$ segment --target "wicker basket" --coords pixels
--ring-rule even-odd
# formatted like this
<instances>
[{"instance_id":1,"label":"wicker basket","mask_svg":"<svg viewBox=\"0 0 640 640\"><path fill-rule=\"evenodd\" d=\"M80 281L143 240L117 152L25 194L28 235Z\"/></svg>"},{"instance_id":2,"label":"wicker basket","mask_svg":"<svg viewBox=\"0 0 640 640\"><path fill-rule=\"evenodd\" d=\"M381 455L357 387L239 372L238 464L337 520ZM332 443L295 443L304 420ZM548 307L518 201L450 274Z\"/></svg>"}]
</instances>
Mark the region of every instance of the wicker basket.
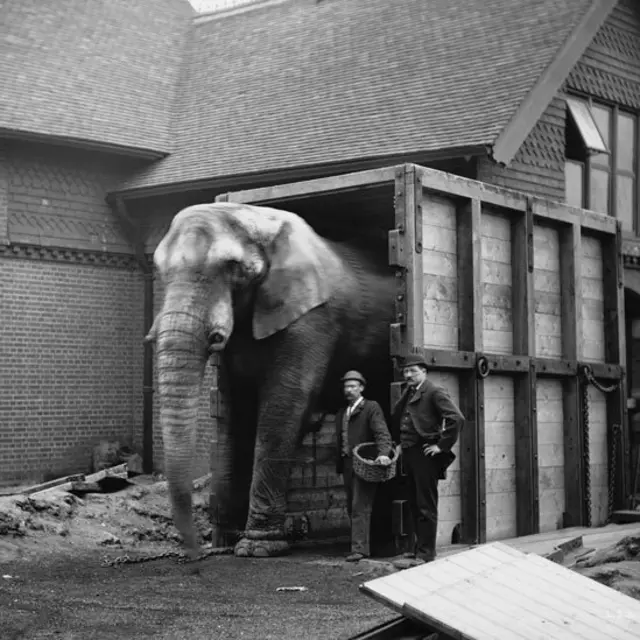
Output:
<instances>
[{"instance_id":1,"label":"wicker basket","mask_svg":"<svg viewBox=\"0 0 640 640\"><path fill-rule=\"evenodd\" d=\"M368 482L385 482L395 477L397 464L402 448L398 446L390 453L391 465L384 465L374 462L378 455L378 449L376 444L372 442L366 442L358 445L354 448L352 461L354 473L362 479Z\"/></svg>"}]
</instances>

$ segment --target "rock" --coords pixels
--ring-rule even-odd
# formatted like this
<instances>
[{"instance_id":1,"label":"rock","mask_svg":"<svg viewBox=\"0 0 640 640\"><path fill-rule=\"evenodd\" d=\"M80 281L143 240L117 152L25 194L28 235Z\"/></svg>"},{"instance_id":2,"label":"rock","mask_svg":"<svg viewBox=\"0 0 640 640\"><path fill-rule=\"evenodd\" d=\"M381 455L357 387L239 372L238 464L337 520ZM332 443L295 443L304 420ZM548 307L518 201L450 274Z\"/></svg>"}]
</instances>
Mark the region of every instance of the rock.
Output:
<instances>
[{"instance_id":1,"label":"rock","mask_svg":"<svg viewBox=\"0 0 640 640\"><path fill-rule=\"evenodd\" d=\"M121 451L122 447L120 442L116 441L107 441L105 440L96 445L93 450L93 471L96 472L116 465L122 462L121 457Z\"/></svg>"},{"instance_id":2,"label":"rock","mask_svg":"<svg viewBox=\"0 0 640 640\"><path fill-rule=\"evenodd\" d=\"M142 458L138 453L134 453L126 458L127 468L129 475L143 475L143 463Z\"/></svg>"},{"instance_id":3,"label":"rock","mask_svg":"<svg viewBox=\"0 0 640 640\"><path fill-rule=\"evenodd\" d=\"M45 523L43 528L45 532L63 537L65 537L69 534L69 530L66 524L54 522L55 523Z\"/></svg>"},{"instance_id":4,"label":"rock","mask_svg":"<svg viewBox=\"0 0 640 640\"><path fill-rule=\"evenodd\" d=\"M121 540L116 536L110 533L105 532L99 541L99 544L104 546L111 545L117 545L121 544Z\"/></svg>"}]
</instances>

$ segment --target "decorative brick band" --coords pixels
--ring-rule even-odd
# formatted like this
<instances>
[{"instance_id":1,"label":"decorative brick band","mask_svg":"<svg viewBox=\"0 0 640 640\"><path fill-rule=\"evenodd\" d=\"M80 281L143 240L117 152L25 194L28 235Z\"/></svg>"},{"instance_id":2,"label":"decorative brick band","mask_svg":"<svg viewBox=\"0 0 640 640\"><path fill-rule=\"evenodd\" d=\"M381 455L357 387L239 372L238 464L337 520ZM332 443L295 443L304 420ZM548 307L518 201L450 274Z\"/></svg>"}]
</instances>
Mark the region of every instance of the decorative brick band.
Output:
<instances>
[{"instance_id":1,"label":"decorative brick band","mask_svg":"<svg viewBox=\"0 0 640 640\"><path fill-rule=\"evenodd\" d=\"M48 247L19 243L13 243L7 246L0 246L0 258L16 258L47 261L61 263L90 265L137 270L139 265L134 255L54 247Z\"/></svg>"}]
</instances>

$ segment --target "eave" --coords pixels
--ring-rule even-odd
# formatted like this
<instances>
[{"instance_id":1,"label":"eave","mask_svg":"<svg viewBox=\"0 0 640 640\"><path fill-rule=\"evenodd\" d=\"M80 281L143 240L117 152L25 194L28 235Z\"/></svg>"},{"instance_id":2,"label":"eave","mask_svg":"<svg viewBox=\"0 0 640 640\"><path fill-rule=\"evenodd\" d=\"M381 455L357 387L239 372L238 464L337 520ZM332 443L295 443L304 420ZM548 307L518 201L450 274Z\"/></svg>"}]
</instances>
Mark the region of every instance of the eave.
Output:
<instances>
[{"instance_id":1,"label":"eave","mask_svg":"<svg viewBox=\"0 0 640 640\"><path fill-rule=\"evenodd\" d=\"M383 156L332 163L321 164L236 175L232 174L204 179L180 182L170 182L155 186L115 189L109 193L110 197L117 195L129 199L183 193L192 191L240 189L249 186L256 186L297 181L343 173L361 171L378 167L412 162L418 164L473 157L486 156L488 152L488 145L477 145L476 146L449 148L420 153Z\"/></svg>"},{"instance_id":2,"label":"eave","mask_svg":"<svg viewBox=\"0 0 640 640\"><path fill-rule=\"evenodd\" d=\"M76 137L52 135L35 132L18 130L0 127L0 139L5 139L77 148L88 151L97 151L141 159L158 160L169 155L169 151L123 145L107 142L91 140Z\"/></svg>"}]
</instances>

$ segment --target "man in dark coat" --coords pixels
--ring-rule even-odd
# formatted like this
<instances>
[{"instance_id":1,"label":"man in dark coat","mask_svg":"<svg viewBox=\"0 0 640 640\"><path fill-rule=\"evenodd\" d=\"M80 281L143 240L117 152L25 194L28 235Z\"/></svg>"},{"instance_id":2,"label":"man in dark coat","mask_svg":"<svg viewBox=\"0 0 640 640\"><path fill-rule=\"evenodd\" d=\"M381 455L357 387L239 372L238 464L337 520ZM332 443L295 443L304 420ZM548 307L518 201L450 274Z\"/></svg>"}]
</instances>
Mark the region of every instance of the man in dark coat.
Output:
<instances>
[{"instance_id":1,"label":"man in dark coat","mask_svg":"<svg viewBox=\"0 0 640 640\"><path fill-rule=\"evenodd\" d=\"M407 388L392 410L392 426L394 439L401 444L403 465L410 485L409 502L415 531L414 551L405 555L425 562L434 561L438 518L438 480L446 478L446 470L456 457L451 451L456 442L465 418L446 390L427 380L427 364L422 357L411 355L404 360L402 367Z\"/></svg>"},{"instance_id":2,"label":"man in dark coat","mask_svg":"<svg viewBox=\"0 0 640 640\"><path fill-rule=\"evenodd\" d=\"M363 480L353 472L352 459L353 448L362 443L376 441L378 452L377 462L388 465L392 462L389 457L392 449L391 436L382 411L378 403L362 396L366 383L364 376L357 371L349 371L342 378L347 406L336 413L337 473L343 475L347 498L347 508L351 521L351 553L345 560L355 562L370 555L370 521L377 485Z\"/></svg>"}]
</instances>

